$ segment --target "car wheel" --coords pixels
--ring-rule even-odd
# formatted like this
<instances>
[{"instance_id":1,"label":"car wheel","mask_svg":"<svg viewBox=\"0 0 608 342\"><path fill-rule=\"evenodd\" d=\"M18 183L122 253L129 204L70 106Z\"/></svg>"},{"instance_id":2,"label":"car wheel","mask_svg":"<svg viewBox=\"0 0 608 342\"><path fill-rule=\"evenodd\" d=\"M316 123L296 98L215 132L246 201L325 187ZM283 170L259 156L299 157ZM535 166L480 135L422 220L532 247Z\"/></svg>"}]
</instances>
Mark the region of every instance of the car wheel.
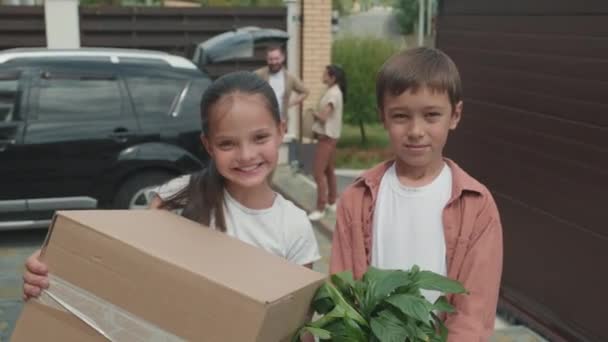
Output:
<instances>
[{"instance_id":1,"label":"car wheel","mask_svg":"<svg viewBox=\"0 0 608 342\"><path fill-rule=\"evenodd\" d=\"M175 176L169 173L161 172L147 172L134 175L122 184L115 198L114 207L118 209L147 209L152 199L152 190L156 187L163 184Z\"/></svg>"}]
</instances>

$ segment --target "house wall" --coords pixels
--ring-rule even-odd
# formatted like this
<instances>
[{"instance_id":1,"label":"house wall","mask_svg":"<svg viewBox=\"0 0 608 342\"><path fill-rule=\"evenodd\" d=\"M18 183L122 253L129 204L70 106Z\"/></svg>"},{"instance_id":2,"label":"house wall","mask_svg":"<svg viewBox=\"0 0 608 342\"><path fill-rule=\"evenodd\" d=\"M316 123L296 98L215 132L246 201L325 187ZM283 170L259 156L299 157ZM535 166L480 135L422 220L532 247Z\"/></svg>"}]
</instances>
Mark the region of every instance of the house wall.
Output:
<instances>
[{"instance_id":1,"label":"house wall","mask_svg":"<svg viewBox=\"0 0 608 342\"><path fill-rule=\"evenodd\" d=\"M331 44L332 40L331 23L331 1L325 0L302 0L302 67L302 79L312 92L303 105L302 128L303 137L311 137L312 117L308 110L311 109L316 109L317 104L325 89L323 84L321 78L326 66L331 63Z\"/></svg>"}]
</instances>

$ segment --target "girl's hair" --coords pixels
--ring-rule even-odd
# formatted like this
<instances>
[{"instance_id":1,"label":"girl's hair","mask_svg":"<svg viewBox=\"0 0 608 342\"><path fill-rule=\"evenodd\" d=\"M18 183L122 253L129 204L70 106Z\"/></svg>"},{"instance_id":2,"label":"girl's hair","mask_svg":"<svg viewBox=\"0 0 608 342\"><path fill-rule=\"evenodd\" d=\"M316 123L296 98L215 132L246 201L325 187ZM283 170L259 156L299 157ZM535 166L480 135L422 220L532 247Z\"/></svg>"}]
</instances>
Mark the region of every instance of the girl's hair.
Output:
<instances>
[{"instance_id":1,"label":"girl's hair","mask_svg":"<svg viewBox=\"0 0 608 342\"><path fill-rule=\"evenodd\" d=\"M198 173L192 174L188 186L171 197L161 205L161 208L172 210L183 209L182 216L205 225L210 226L212 216L214 217L216 229L226 232L226 224L223 207L224 201L225 179L217 170L214 160L211 158L207 167ZM273 90L267 82L251 72L240 71L227 74L219 78L211 84L203 94L200 105L200 111L203 135L209 138L213 128L210 123L215 112L213 107L224 97L236 94L259 95L265 99L268 109L277 125L280 123L280 115L278 103Z\"/></svg>"},{"instance_id":2,"label":"girl's hair","mask_svg":"<svg viewBox=\"0 0 608 342\"><path fill-rule=\"evenodd\" d=\"M347 87L346 76L344 70L340 67L337 65L334 64L326 66L326 68L328 75L335 78L336 83L340 89L342 93L343 103L346 103L347 93Z\"/></svg>"}]
</instances>

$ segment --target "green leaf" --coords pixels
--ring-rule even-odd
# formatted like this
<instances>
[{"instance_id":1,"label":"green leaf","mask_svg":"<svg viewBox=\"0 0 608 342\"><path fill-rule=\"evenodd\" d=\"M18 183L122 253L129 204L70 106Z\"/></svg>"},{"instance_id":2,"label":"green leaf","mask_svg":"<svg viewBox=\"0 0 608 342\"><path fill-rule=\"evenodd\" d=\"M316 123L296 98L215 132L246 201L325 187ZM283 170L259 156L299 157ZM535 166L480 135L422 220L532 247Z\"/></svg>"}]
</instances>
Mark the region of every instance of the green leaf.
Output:
<instances>
[{"instance_id":1,"label":"green leaf","mask_svg":"<svg viewBox=\"0 0 608 342\"><path fill-rule=\"evenodd\" d=\"M396 315L389 310L382 310L377 317L372 318L370 322L371 330L377 339L382 342L403 342L410 336L407 331L406 326Z\"/></svg>"},{"instance_id":2,"label":"green leaf","mask_svg":"<svg viewBox=\"0 0 608 342\"><path fill-rule=\"evenodd\" d=\"M420 271L417 275L415 282L416 282L416 285L422 289L439 291L443 293L466 293L465 289L459 282L440 275L436 273L429 271Z\"/></svg>"},{"instance_id":3,"label":"green leaf","mask_svg":"<svg viewBox=\"0 0 608 342\"><path fill-rule=\"evenodd\" d=\"M416 338L422 341L428 341L431 339L430 338L421 327L409 320L408 325L411 329L412 329L414 338Z\"/></svg>"},{"instance_id":4,"label":"green leaf","mask_svg":"<svg viewBox=\"0 0 608 342\"><path fill-rule=\"evenodd\" d=\"M331 297L327 288L327 284L323 284L317 291L314 298L312 303L312 307L317 313L321 314L325 314L330 311L335 307L335 303Z\"/></svg>"},{"instance_id":5,"label":"green leaf","mask_svg":"<svg viewBox=\"0 0 608 342\"><path fill-rule=\"evenodd\" d=\"M453 306L448 302L446 297L444 296L440 296L435 302L433 305L433 310L444 312L452 313L456 311L455 310Z\"/></svg>"},{"instance_id":6,"label":"green leaf","mask_svg":"<svg viewBox=\"0 0 608 342\"><path fill-rule=\"evenodd\" d=\"M431 318L430 313L432 306L427 300L422 297L406 294L397 294L385 299L385 301L401 311L401 312L409 317L413 318L422 322L429 322Z\"/></svg>"},{"instance_id":7,"label":"green leaf","mask_svg":"<svg viewBox=\"0 0 608 342\"><path fill-rule=\"evenodd\" d=\"M332 310L318 319L307 325L315 328L325 328L329 324L335 321L346 317L346 310L341 305L336 305Z\"/></svg>"},{"instance_id":8,"label":"green leaf","mask_svg":"<svg viewBox=\"0 0 608 342\"><path fill-rule=\"evenodd\" d=\"M367 289L367 284L362 281L355 281L353 289L353 293L355 298L356 303L361 307L362 303L364 302L365 296L368 290Z\"/></svg>"},{"instance_id":9,"label":"green leaf","mask_svg":"<svg viewBox=\"0 0 608 342\"><path fill-rule=\"evenodd\" d=\"M356 297L354 291L355 283L352 272L348 271L347 272L343 272L335 274L331 276L331 281L342 294L345 299L352 305L356 305Z\"/></svg>"},{"instance_id":10,"label":"green leaf","mask_svg":"<svg viewBox=\"0 0 608 342\"><path fill-rule=\"evenodd\" d=\"M382 298L388 296L394 292L398 288L407 286L412 283L409 278L409 273L402 271L395 271L390 274L379 281L378 281L375 289L377 296Z\"/></svg>"},{"instance_id":11,"label":"green leaf","mask_svg":"<svg viewBox=\"0 0 608 342\"><path fill-rule=\"evenodd\" d=\"M368 342L368 336L358 324L353 320L349 318L345 318L343 319L337 320L326 326L325 329L329 331L331 335L331 342Z\"/></svg>"},{"instance_id":12,"label":"green leaf","mask_svg":"<svg viewBox=\"0 0 608 342\"><path fill-rule=\"evenodd\" d=\"M364 276L364 280L367 284L367 291L361 310L365 317L370 317L377 307L380 302L387 297L400 288L406 287L411 284L408 272L397 270L381 270L374 268L370 268Z\"/></svg>"},{"instance_id":13,"label":"green leaf","mask_svg":"<svg viewBox=\"0 0 608 342\"><path fill-rule=\"evenodd\" d=\"M419 326L420 330L427 336L432 338L434 336L436 332L433 324L432 321L427 323L421 324Z\"/></svg>"},{"instance_id":14,"label":"green leaf","mask_svg":"<svg viewBox=\"0 0 608 342\"><path fill-rule=\"evenodd\" d=\"M324 339L326 340L331 338L331 334L330 331L324 329L307 326L302 329L302 330L298 336L302 336L305 332L307 332L314 336L319 338L320 339Z\"/></svg>"},{"instance_id":15,"label":"green leaf","mask_svg":"<svg viewBox=\"0 0 608 342\"><path fill-rule=\"evenodd\" d=\"M366 327L369 326L367 322L355 308L348 303L338 289L334 285L330 283L326 283L326 285L329 295L336 305L336 308L340 307L344 310L346 315L357 322L359 324Z\"/></svg>"},{"instance_id":16,"label":"green leaf","mask_svg":"<svg viewBox=\"0 0 608 342\"><path fill-rule=\"evenodd\" d=\"M344 272L342 272L334 274L330 277L332 282L340 291L345 292L349 290L353 287L354 287L354 280L352 272L348 271Z\"/></svg>"},{"instance_id":17,"label":"green leaf","mask_svg":"<svg viewBox=\"0 0 608 342\"><path fill-rule=\"evenodd\" d=\"M420 272L420 269L418 265L413 265L411 269L409 271L411 279L412 278L416 278Z\"/></svg>"},{"instance_id":18,"label":"green leaf","mask_svg":"<svg viewBox=\"0 0 608 342\"><path fill-rule=\"evenodd\" d=\"M370 281L366 283L366 291L364 295L363 301L361 303L360 308L363 315L369 320L371 314L374 310L377 305L374 295L375 293L376 281Z\"/></svg>"},{"instance_id":19,"label":"green leaf","mask_svg":"<svg viewBox=\"0 0 608 342\"><path fill-rule=\"evenodd\" d=\"M362 278L364 282L368 283L372 281L376 281L383 278L387 276L392 272L394 271L390 270L385 270L370 266Z\"/></svg>"},{"instance_id":20,"label":"green leaf","mask_svg":"<svg viewBox=\"0 0 608 342\"><path fill-rule=\"evenodd\" d=\"M435 336L439 339L436 340L439 342L443 342L447 341L448 334L448 330L444 323L435 313L430 313L433 318L435 322L435 326L439 333L439 334Z\"/></svg>"}]
</instances>

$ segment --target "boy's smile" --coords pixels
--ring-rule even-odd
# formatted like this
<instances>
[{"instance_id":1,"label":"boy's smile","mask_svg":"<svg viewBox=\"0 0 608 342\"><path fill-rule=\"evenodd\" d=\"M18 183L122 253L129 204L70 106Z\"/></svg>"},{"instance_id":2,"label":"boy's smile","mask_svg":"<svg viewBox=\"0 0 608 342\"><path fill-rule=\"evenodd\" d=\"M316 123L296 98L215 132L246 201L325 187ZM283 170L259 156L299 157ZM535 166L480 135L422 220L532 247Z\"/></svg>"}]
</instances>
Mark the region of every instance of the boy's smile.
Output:
<instances>
[{"instance_id":1,"label":"boy's smile","mask_svg":"<svg viewBox=\"0 0 608 342\"><path fill-rule=\"evenodd\" d=\"M402 168L424 175L433 174L442 166L442 152L446 142L449 131L456 128L461 117L462 101L452 108L447 92L434 91L428 87L423 86L416 89L410 89L397 96L387 94L384 99L384 109L382 115L384 126L388 132L390 141L398 162Z\"/></svg>"}]
</instances>

